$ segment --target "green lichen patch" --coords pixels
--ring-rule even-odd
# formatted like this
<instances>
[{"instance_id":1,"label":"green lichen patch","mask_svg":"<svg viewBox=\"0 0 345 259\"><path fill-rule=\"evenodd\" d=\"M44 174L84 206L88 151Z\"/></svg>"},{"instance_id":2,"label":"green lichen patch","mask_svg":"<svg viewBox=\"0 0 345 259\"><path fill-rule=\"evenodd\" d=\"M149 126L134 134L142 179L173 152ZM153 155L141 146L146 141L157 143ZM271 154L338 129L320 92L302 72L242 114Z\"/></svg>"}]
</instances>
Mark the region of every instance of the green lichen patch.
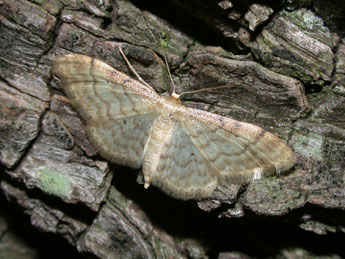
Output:
<instances>
[{"instance_id":1,"label":"green lichen patch","mask_svg":"<svg viewBox=\"0 0 345 259\"><path fill-rule=\"evenodd\" d=\"M37 174L38 176L39 181L39 185L42 190L46 192L54 195L67 197L72 190L72 185L70 181L66 176L66 175L54 169L46 167L42 168L38 168Z\"/></svg>"},{"instance_id":2,"label":"green lichen patch","mask_svg":"<svg viewBox=\"0 0 345 259\"><path fill-rule=\"evenodd\" d=\"M161 39L160 38L160 43L161 47L166 48L168 47L169 42L167 40Z\"/></svg>"},{"instance_id":3,"label":"green lichen patch","mask_svg":"<svg viewBox=\"0 0 345 259\"><path fill-rule=\"evenodd\" d=\"M273 215L283 215L295 209L302 207L306 203L307 197L301 190L301 186L303 178L300 174L294 174L286 177L282 177L268 178L256 181L248 187L245 194L241 197L241 201L243 205L258 214Z\"/></svg>"},{"instance_id":4,"label":"green lichen patch","mask_svg":"<svg viewBox=\"0 0 345 259\"><path fill-rule=\"evenodd\" d=\"M316 160L321 161L322 159L322 153L324 141L324 137L315 133L308 133L307 135L297 134L293 135L291 142L293 145L295 151L307 158Z\"/></svg>"}]
</instances>

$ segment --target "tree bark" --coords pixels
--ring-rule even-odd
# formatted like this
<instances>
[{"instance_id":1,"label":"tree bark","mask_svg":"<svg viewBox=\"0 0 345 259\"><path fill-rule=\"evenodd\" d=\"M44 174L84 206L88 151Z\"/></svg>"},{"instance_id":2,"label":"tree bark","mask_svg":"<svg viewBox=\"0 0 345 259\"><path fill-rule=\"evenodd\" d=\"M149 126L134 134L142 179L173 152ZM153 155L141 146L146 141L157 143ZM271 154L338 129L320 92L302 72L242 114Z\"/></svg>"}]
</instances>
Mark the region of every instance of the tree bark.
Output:
<instances>
[{"instance_id":1,"label":"tree bark","mask_svg":"<svg viewBox=\"0 0 345 259\"><path fill-rule=\"evenodd\" d=\"M0 0L0 136L1 190L6 200L16 202L23 212L29 215L31 224L40 230L63 237L81 253L104 258L221 258L269 256L326 255L340 258L345 252L335 241L344 241L345 177L345 51L344 26L345 4L340 1L298 1L279 2L269 5L248 1L179 1L77 0L20 1ZM296 167L286 174L259 180L244 186L230 184L216 189L210 198L197 201L176 201L154 188L145 189L135 180L138 171L112 164L100 157L87 138L84 122L70 104L51 72L51 61L56 56L72 53L80 53L100 59L117 69L134 77L118 51L120 45L136 70L158 93L168 93L170 84L163 56L166 55L178 93L186 91L222 86L230 87L183 95L184 104L258 125L274 133L290 145L299 159ZM0 209L0 254L23 253L20 249L9 249L6 242L12 237L11 228L2 217L6 212ZM23 245L23 250L28 249L27 258L38 256L34 248Z\"/></svg>"}]
</instances>

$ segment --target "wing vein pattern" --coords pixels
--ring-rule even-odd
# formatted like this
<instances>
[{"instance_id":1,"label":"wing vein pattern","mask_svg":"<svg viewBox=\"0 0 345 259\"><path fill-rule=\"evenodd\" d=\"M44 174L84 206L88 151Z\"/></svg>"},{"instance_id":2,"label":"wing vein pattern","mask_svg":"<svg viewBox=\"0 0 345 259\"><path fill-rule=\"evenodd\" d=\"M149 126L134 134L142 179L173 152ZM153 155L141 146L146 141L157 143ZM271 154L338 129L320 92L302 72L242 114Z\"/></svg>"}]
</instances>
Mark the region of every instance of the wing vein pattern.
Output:
<instances>
[{"instance_id":1,"label":"wing vein pattern","mask_svg":"<svg viewBox=\"0 0 345 259\"><path fill-rule=\"evenodd\" d=\"M86 123L88 135L92 143L104 157L116 163L129 166L135 168L140 168L142 164L144 152L144 148L151 132L151 128L154 120L157 116L157 101L160 98L153 90L148 88L102 62L86 56L77 55L73 54L59 58L54 63L54 73L59 77L62 82L63 89Z\"/></svg>"}]
</instances>

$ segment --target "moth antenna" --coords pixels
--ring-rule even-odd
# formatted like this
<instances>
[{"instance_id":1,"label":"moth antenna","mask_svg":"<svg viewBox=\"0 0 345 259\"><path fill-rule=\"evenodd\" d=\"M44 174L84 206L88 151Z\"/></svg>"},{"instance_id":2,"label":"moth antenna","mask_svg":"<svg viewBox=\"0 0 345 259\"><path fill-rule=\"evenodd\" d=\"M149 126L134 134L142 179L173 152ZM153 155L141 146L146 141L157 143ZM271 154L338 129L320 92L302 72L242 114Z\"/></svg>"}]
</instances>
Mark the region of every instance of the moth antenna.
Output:
<instances>
[{"instance_id":1,"label":"moth antenna","mask_svg":"<svg viewBox=\"0 0 345 259\"><path fill-rule=\"evenodd\" d=\"M185 94L197 93L200 92L212 90L224 88L231 88L235 86L223 85L223 86L215 87L205 88L196 90L188 91L182 93L178 96L181 96Z\"/></svg>"},{"instance_id":2,"label":"moth antenna","mask_svg":"<svg viewBox=\"0 0 345 259\"><path fill-rule=\"evenodd\" d=\"M146 86L152 89L152 87L147 83L145 81L136 71L131 64L124 53L121 47L119 47L119 51L127 64L130 69L135 75L141 83L142 83Z\"/></svg>"},{"instance_id":3,"label":"moth antenna","mask_svg":"<svg viewBox=\"0 0 345 259\"><path fill-rule=\"evenodd\" d=\"M176 91L176 87L172 78L171 73L169 67L169 65L167 61L165 53L164 54L164 59L167 69L169 77L170 80L172 84L172 88L170 90L172 98L173 97L177 99L179 99L181 95L177 94Z\"/></svg>"}]
</instances>

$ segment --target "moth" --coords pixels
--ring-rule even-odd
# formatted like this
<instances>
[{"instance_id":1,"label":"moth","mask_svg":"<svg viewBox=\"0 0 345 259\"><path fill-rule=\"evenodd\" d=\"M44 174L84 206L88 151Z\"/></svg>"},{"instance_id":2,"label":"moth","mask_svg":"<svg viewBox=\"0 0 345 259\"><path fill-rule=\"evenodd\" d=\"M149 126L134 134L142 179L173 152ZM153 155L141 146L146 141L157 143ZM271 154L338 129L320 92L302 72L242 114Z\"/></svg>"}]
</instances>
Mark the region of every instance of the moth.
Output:
<instances>
[{"instance_id":1,"label":"moth","mask_svg":"<svg viewBox=\"0 0 345 259\"><path fill-rule=\"evenodd\" d=\"M239 121L202 110L186 107L180 102L180 96L174 92L168 97L160 96L147 84L135 80L97 59L88 56L76 54L57 57L53 62L53 73L60 81L64 91L85 122L89 139L103 157L111 162L137 169L142 168L145 188L154 185L173 197L186 200L209 197L217 186L229 183L246 183L262 177L280 173L293 167L296 162L296 156L286 144L273 134L255 125Z\"/></svg>"}]
</instances>

